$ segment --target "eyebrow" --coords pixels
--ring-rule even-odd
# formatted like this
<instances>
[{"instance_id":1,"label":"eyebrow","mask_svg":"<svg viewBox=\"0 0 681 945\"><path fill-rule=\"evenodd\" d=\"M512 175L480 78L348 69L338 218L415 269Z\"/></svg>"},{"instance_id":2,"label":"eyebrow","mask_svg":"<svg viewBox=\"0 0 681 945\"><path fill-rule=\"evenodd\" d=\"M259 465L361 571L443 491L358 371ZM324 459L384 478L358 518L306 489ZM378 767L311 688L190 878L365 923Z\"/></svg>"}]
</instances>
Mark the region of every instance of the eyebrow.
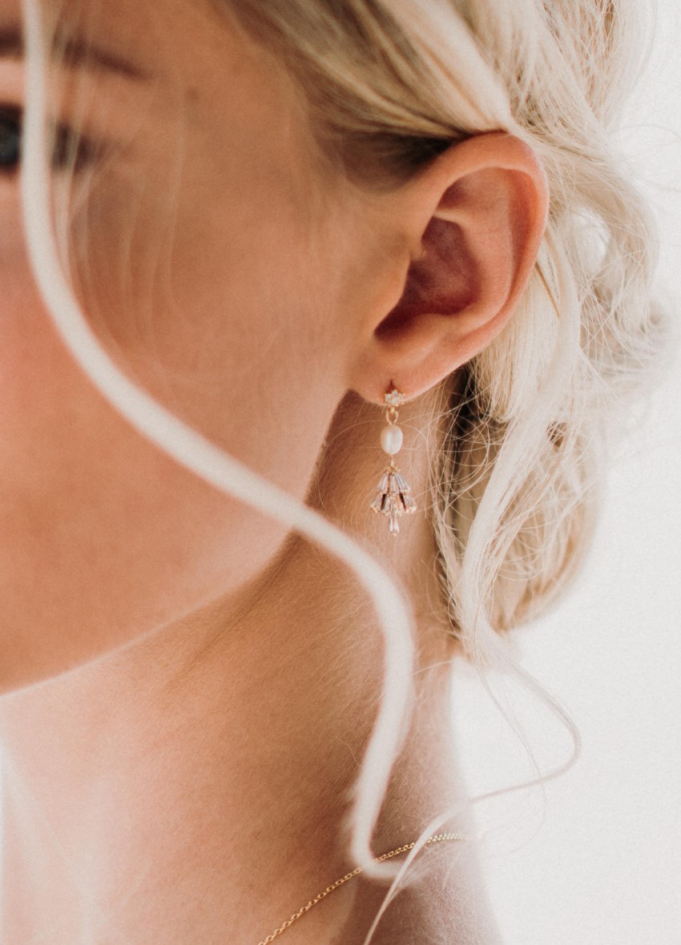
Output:
<instances>
[{"instance_id":1,"label":"eyebrow","mask_svg":"<svg viewBox=\"0 0 681 945\"><path fill-rule=\"evenodd\" d=\"M66 68L83 68L91 71L117 74L129 79L141 81L150 79L150 75L125 58L117 54L93 45L75 37L61 37L61 47ZM8 28L0 28L0 59L20 59L24 57L24 40L21 30L15 26Z\"/></svg>"}]
</instances>

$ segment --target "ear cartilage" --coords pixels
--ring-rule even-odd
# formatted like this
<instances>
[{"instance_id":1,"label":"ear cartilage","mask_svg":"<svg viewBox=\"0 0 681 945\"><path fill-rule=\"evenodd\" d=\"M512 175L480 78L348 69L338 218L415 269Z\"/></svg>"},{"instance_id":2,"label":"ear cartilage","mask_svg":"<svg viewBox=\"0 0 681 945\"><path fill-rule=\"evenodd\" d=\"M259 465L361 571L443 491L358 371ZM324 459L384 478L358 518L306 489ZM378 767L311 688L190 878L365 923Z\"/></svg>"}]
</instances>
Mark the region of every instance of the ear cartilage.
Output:
<instances>
[{"instance_id":1,"label":"ear cartilage","mask_svg":"<svg viewBox=\"0 0 681 945\"><path fill-rule=\"evenodd\" d=\"M400 531L399 520L402 515L414 513L417 509L417 503L411 495L411 488L399 471L395 463L395 456L402 448L404 437L402 429L397 425L398 417L398 408L405 402L404 394L395 389L385 394L386 414L386 425L381 432L380 440L383 451L389 455L390 460L379 482L376 495L370 507L373 512L388 516L390 532L395 538Z\"/></svg>"}]
</instances>

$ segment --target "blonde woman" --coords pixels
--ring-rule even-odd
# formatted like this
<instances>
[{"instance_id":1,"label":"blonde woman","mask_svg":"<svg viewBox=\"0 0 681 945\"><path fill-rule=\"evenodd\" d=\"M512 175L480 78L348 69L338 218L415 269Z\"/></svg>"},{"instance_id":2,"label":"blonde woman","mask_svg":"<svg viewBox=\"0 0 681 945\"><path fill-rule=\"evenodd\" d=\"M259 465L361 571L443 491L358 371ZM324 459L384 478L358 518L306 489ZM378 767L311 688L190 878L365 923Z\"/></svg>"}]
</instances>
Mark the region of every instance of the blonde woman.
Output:
<instances>
[{"instance_id":1,"label":"blonde woman","mask_svg":"<svg viewBox=\"0 0 681 945\"><path fill-rule=\"evenodd\" d=\"M475 839L449 723L450 666L456 656L510 669L540 699L542 691L513 663L503 634L551 604L581 561L593 517L594 472L620 407L639 391L663 339L662 321L651 305L646 213L609 150L635 24L624 0L134 0L0 0L0 186L2 293L0 396L1 730L5 751L2 945L198 945L438 943L489 945L501 941L481 885Z\"/></svg>"}]
</instances>

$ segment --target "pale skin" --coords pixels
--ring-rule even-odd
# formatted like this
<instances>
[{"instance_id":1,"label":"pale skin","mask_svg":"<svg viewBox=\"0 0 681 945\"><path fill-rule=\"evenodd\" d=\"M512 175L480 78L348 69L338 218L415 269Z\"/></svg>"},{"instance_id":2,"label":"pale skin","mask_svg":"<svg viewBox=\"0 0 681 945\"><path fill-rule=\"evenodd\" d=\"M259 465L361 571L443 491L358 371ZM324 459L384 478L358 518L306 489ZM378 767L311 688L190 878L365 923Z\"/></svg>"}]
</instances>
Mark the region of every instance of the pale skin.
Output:
<instances>
[{"instance_id":1,"label":"pale skin","mask_svg":"<svg viewBox=\"0 0 681 945\"><path fill-rule=\"evenodd\" d=\"M0 174L1 361L0 410L1 549L0 724L8 757L2 944L139 945L254 945L349 866L342 842L348 799L372 726L381 681L382 639L370 603L337 562L254 511L199 482L150 445L115 413L61 345L38 293L21 236L17 175ZM90 277L80 284L80 297L106 343L142 384L225 449L364 540L413 596L418 633L417 707L373 843L377 854L416 838L429 819L459 800L463 810L453 829L469 827L448 722L448 664L452 651L434 571L434 542L426 514L406 520L398 542L389 537L385 520L366 511L384 459L378 446L384 394L393 383L409 397L401 416L408 446L403 464L418 496L426 497L429 426L443 380L491 341L511 317L534 262L545 222L547 197L543 173L530 149L509 134L481 135L451 148L410 180L386 191L350 184L318 150L298 93L282 67L206 6L179 0L116 0L89 22L87 40L126 56L144 78L79 67L68 72L60 121L82 106L85 132L116 144L93 186L88 230ZM497 943L497 934L480 886L474 846L431 850L428 877L386 914L374 942ZM355 879L281 936L288 945L359 945L380 902L381 887ZM22 61L13 54L0 61L0 103L21 107ZM0 32L20 24L19 3L0 0Z\"/></svg>"}]
</instances>

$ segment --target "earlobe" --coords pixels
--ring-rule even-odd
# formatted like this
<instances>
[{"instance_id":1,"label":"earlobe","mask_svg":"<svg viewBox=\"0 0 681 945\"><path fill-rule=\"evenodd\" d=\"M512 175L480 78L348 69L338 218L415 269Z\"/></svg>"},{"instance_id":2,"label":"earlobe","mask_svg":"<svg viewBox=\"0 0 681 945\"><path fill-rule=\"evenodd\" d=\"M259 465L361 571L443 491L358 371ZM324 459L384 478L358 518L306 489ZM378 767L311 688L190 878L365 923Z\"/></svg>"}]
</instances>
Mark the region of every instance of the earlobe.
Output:
<instances>
[{"instance_id":1,"label":"earlobe","mask_svg":"<svg viewBox=\"0 0 681 945\"><path fill-rule=\"evenodd\" d=\"M368 399L379 403L390 380L411 398L425 392L488 345L512 315L532 271L545 227L548 200L545 176L533 151L519 139L501 132L473 137L444 153L394 198L403 201L404 215L394 218L418 231L411 234L416 251L404 276L404 291L397 305L389 313L378 313L373 335L358 367L356 390Z\"/></svg>"}]
</instances>

